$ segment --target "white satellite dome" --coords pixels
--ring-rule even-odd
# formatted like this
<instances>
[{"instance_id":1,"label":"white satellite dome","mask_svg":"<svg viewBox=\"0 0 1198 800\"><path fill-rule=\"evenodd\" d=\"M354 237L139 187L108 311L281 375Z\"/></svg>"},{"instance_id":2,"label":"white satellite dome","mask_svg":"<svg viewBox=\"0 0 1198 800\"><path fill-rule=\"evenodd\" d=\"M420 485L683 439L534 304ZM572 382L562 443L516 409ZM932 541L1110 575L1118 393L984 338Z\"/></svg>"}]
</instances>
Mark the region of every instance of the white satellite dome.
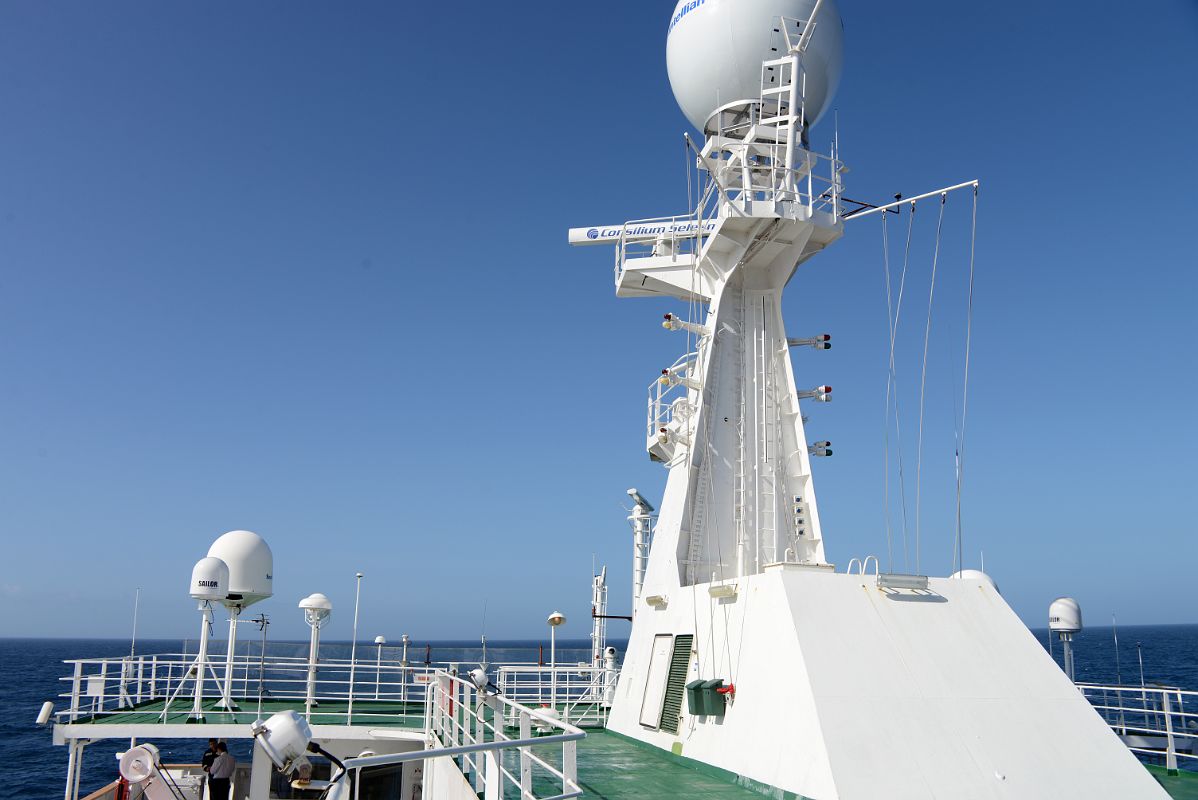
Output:
<instances>
[{"instance_id":1,"label":"white satellite dome","mask_svg":"<svg viewBox=\"0 0 1198 800\"><path fill-rule=\"evenodd\" d=\"M787 55L780 27L781 18L805 21L813 11L816 0L679 0L669 22L666 53L668 75L676 100L687 119L700 131L716 109L736 101L760 99L762 86L762 61ZM843 66L843 28L835 0L823 0L814 32L803 61L806 71L806 113L809 124L815 124L829 107L838 86Z\"/></svg>"},{"instance_id":2,"label":"white satellite dome","mask_svg":"<svg viewBox=\"0 0 1198 800\"><path fill-rule=\"evenodd\" d=\"M190 587L190 596L198 600L207 601L223 602L228 593L230 571L226 563L220 558L209 556L199 560L193 568Z\"/></svg>"},{"instance_id":3,"label":"white satellite dome","mask_svg":"<svg viewBox=\"0 0 1198 800\"><path fill-rule=\"evenodd\" d=\"M995 581L987 574L980 570L972 569L962 569L952 574L951 578L956 579L975 580L979 580L984 582L991 586L995 591L1001 593Z\"/></svg>"},{"instance_id":4,"label":"white satellite dome","mask_svg":"<svg viewBox=\"0 0 1198 800\"><path fill-rule=\"evenodd\" d=\"M1083 629L1081 612L1079 603L1073 598L1067 597L1056 598L1050 605L1049 614L1049 627L1051 631L1059 633L1077 633Z\"/></svg>"},{"instance_id":5,"label":"white satellite dome","mask_svg":"<svg viewBox=\"0 0 1198 800\"><path fill-rule=\"evenodd\" d=\"M258 534L243 530L235 530L224 534L215 541L209 549L208 555L222 559L228 565L229 571L228 596L221 601L228 607L243 608L272 596L273 564L273 554L266 542Z\"/></svg>"}]
</instances>

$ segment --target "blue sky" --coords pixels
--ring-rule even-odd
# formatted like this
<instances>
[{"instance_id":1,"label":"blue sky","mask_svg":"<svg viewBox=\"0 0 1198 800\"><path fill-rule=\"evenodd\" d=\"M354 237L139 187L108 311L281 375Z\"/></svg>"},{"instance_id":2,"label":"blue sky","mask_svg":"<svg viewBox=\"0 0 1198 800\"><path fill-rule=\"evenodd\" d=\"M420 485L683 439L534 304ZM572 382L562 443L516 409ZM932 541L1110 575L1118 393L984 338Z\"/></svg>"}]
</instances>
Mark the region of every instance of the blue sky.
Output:
<instances>
[{"instance_id":1,"label":"blue sky","mask_svg":"<svg viewBox=\"0 0 1198 800\"><path fill-rule=\"evenodd\" d=\"M684 211L683 118L672 101L663 63L670 2L496 4L44 2L0 2L0 526L5 544L3 635L127 635L134 587L143 586L142 635L188 636L196 622L185 588L191 566L222 531L248 527L267 537L276 554L273 636L302 636L297 599L318 590L334 599L333 639L349 637L355 570L365 571L361 636L471 637L488 636L540 636L554 607L571 616L564 635L586 635L591 558L610 565L613 613L627 608L630 539L621 504L630 485L658 498L666 474L642 453L644 386L679 354L680 340L657 327L666 304L614 298L609 250L568 248L566 228ZM1093 622L1195 622L1196 335L1198 60L1198 6L1191 2L979 4L843 0L847 65L836 104L850 196L872 201L982 179L965 505L967 561L980 552L1016 611L1039 626L1054 595L1075 594ZM830 560L886 552L882 483L886 332L879 224L858 221L838 246L801 268L784 306L791 335L832 332L834 350L797 356L800 383L835 385L835 403L812 410L811 438L833 440L837 455L817 463L817 484ZM929 390L922 568L943 575L951 565L952 403L959 383L965 194L950 201ZM911 285L926 286L931 231L918 229ZM917 368L918 323L900 344L906 391ZM821 149L832 132L825 122L812 137Z\"/></svg>"}]
</instances>

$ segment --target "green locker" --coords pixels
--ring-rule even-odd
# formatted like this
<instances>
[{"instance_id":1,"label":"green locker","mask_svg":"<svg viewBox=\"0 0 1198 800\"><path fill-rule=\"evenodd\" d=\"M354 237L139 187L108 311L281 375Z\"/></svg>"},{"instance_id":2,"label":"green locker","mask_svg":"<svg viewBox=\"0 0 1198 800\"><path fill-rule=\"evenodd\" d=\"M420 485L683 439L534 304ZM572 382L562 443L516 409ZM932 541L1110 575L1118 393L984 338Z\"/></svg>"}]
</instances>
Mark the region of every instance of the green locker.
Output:
<instances>
[{"instance_id":1,"label":"green locker","mask_svg":"<svg viewBox=\"0 0 1198 800\"><path fill-rule=\"evenodd\" d=\"M725 715L726 696L716 690L724 687L724 679L714 679L702 682L699 693L702 697L702 702L705 714L713 716L721 716Z\"/></svg>"},{"instance_id":2,"label":"green locker","mask_svg":"<svg viewBox=\"0 0 1198 800\"><path fill-rule=\"evenodd\" d=\"M701 716L707 714L703 693L702 689L706 682L702 679L697 679L686 684L686 693L689 713L693 716Z\"/></svg>"}]
</instances>

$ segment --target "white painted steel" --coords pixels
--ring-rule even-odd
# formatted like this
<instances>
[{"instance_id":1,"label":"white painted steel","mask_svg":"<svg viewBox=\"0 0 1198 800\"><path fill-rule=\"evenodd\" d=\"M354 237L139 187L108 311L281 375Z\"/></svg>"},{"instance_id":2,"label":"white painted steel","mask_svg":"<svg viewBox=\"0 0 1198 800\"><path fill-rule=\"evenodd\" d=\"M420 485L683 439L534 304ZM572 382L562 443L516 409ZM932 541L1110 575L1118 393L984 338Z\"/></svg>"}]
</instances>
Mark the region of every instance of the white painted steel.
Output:
<instances>
[{"instance_id":1,"label":"white painted steel","mask_svg":"<svg viewBox=\"0 0 1198 800\"><path fill-rule=\"evenodd\" d=\"M1101 721L993 588L983 581L932 578L928 590L880 590L872 577L783 564L743 579L735 601L712 599L704 587L679 588L668 609L652 614L652 625L635 625L609 725L613 730L776 787L808 797L854 799L952 797L1039 798L1083 797L1167 798L1134 757ZM637 713L646 682L646 658L658 630L693 634L697 658L691 666L690 678L723 678L736 692L719 724L684 714L679 736L644 729Z\"/></svg>"}]
</instances>

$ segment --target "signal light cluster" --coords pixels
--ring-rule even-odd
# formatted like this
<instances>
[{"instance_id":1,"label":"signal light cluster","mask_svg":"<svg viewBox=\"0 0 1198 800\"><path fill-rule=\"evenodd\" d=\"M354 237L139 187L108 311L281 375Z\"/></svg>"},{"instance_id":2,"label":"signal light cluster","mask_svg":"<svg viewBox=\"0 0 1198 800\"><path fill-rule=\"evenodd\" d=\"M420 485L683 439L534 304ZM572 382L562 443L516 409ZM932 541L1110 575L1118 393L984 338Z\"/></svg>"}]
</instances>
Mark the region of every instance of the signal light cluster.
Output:
<instances>
[{"instance_id":1,"label":"signal light cluster","mask_svg":"<svg viewBox=\"0 0 1198 800\"><path fill-rule=\"evenodd\" d=\"M816 387L811 390L797 392L798 399L813 399L819 402L830 402L832 387L826 385Z\"/></svg>"},{"instance_id":2,"label":"signal light cluster","mask_svg":"<svg viewBox=\"0 0 1198 800\"><path fill-rule=\"evenodd\" d=\"M808 346L818 350L827 350L831 349L831 336L828 334L822 334L817 336L808 338L788 338L787 343L789 347Z\"/></svg>"}]
</instances>

